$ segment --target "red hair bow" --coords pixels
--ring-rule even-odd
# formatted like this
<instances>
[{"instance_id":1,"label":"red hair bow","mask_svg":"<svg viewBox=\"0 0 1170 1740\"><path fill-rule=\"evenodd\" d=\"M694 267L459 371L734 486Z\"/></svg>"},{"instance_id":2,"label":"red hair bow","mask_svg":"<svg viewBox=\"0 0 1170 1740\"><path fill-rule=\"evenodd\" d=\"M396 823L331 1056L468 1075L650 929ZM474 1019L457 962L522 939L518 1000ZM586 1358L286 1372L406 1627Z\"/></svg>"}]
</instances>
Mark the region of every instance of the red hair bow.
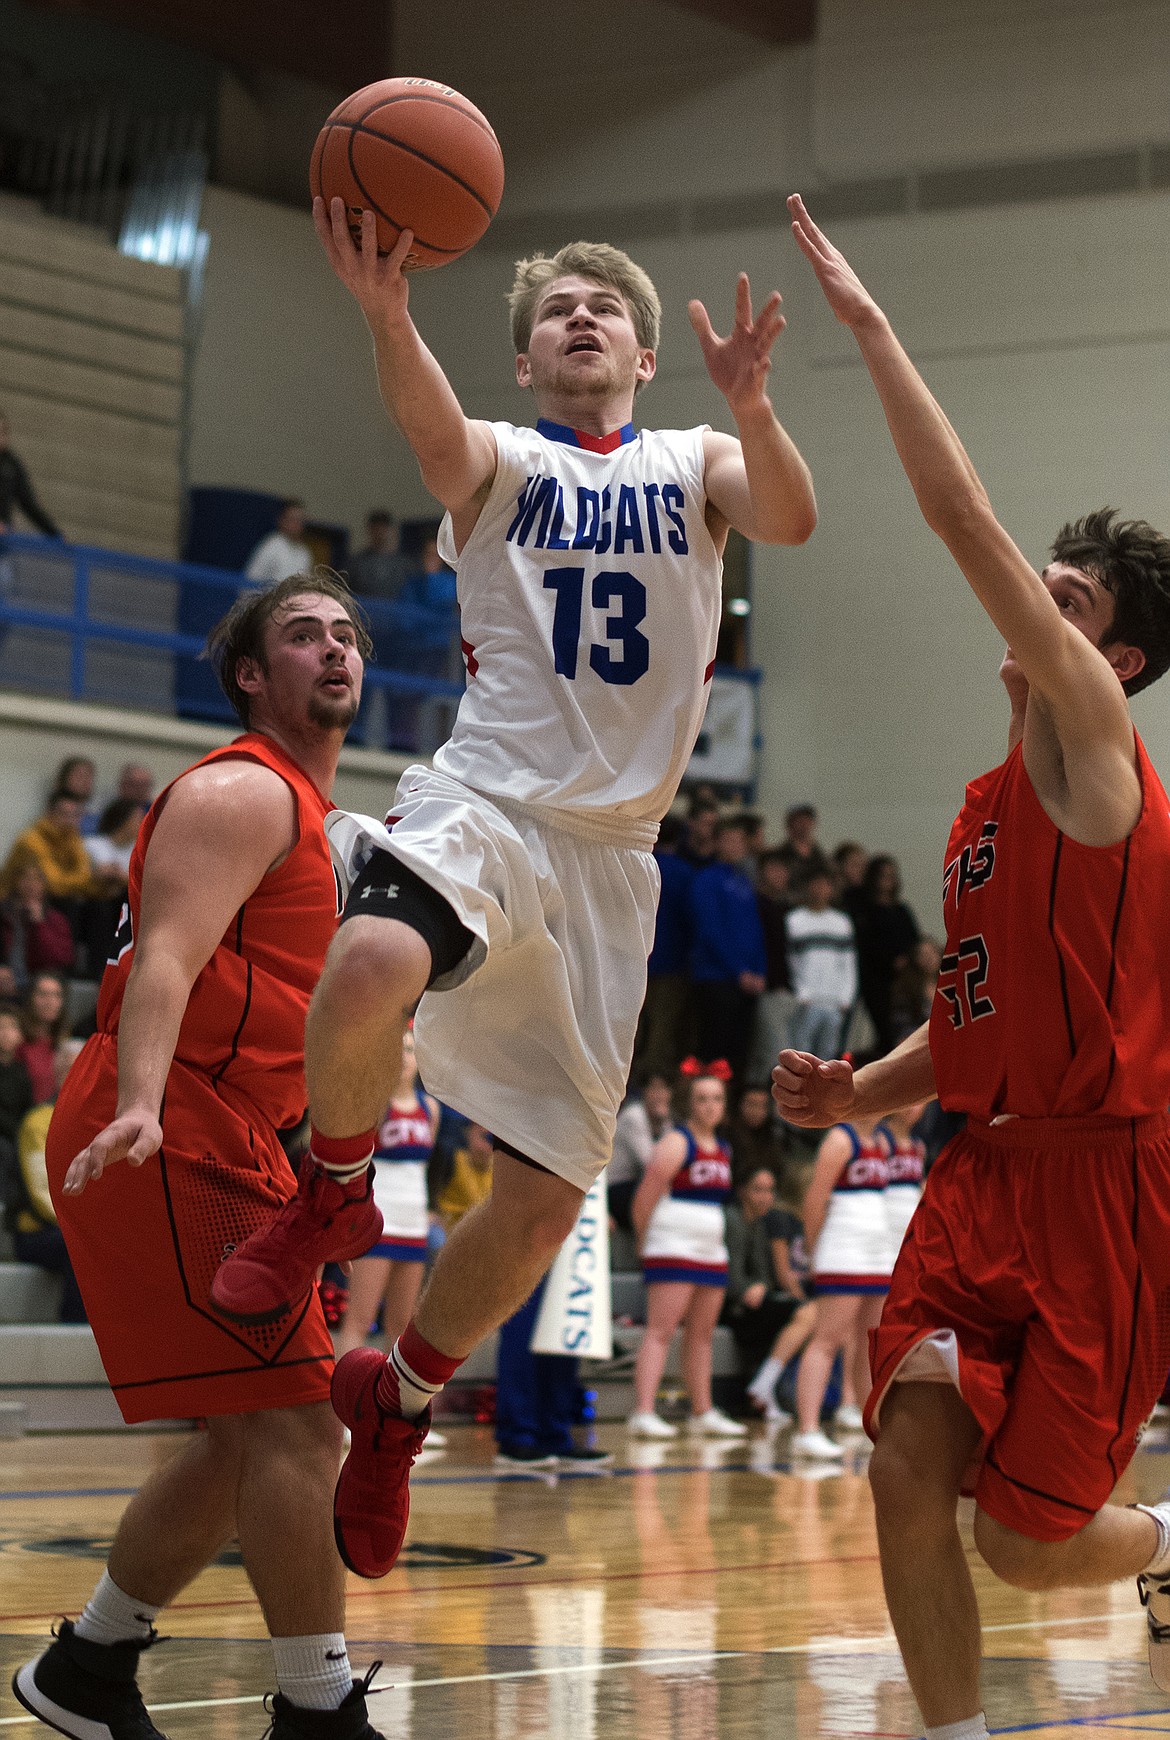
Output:
<instances>
[{"instance_id":1,"label":"red hair bow","mask_svg":"<svg viewBox=\"0 0 1170 1740\"><path fill-rule=\"evenodd\" d=\"M728 1060L720 1058L704 1064L696 1057L692 1055L683 1060L679 1067L680 1074L688 1078L711 1077L726 1083L730 1081L734 1074Z\"/></svg>"}]
</instances>

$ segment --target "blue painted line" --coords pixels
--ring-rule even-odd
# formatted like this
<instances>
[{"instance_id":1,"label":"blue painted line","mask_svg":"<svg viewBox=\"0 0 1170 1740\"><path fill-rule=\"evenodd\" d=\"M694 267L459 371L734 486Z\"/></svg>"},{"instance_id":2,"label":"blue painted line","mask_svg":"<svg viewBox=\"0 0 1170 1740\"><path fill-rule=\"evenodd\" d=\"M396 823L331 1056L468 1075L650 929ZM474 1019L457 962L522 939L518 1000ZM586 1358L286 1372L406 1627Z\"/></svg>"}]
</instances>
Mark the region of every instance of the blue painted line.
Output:
<instances>
[{"instance_id":1,"label":"blue painted line","mask_svg":"<svg viewBox=\"0 0 1170 1740\"><path fill-rule=\"evenodd\" d=\"M1134 1717L1170 1715L1170 1708L1156 1708L1148 1711L1138 1710L1082 1716L1065 1716L1044 1721L988 1730L992 1734L1011 1734L1042 1731L1060 1727L1079 1726L1088 1726L1105 1723L1123 1723ZM1147 1728L1147 1732L1166 1731Z\"/></svg>"},{"instance_id":2,"label":"blue painted line","mask_svg":"<svg viewBox=\"0 0 1170 1740\"><path fill-rule=\"evenodd\" d=\"M55 1499L133 1496L138 1488L109 1488L107 1489L37 1489L22 1491L0 1491L0 1501L9 1500L17 1501L23 1499Z\"/></svg>"}]
</instances>

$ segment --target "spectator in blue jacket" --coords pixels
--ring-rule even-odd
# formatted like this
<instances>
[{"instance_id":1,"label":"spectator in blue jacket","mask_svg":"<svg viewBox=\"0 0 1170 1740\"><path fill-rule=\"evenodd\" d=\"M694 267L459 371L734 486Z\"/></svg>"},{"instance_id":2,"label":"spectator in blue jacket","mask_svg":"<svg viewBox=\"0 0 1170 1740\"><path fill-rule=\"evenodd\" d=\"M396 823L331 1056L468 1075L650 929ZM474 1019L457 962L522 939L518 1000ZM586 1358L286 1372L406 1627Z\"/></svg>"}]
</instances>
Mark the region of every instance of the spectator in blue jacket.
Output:
<instances>
[{"instance_id":1,"label":"spectator in blue jacket","mask_svg":"<svg viewBox=\"0 0 1170 1740\"><path fill-rule=\"evenodd\" d=\"M693 1011L689 971L692 938L691 889L696 871L679 853L685 826L678 817L669 813L662 821L654 853L660 871L661 885L653 948L647 964L647 989L635 1044L633 1074L639 1080L658 1074L673 1082L681 1058L694 1050Z\"/></svg>"},{"instance_id":2,"label":"spectator in blue jacket","mask_svg":"<svg viewBox=\"0 0 1170 1740\"><path fill-rule=\"evenodd\" d=\"M766 987L767 956L755 887L746 867L750 846L750 829L743 816L722 817L716 828L716 862L696 874L691 891L691 912L695 931L691 954L691 977L694 981L700 1054L707 1061L722 1057L728 1061L737 1080L742 1081L753 1038L757 1002Z\"/></svg>"}]
</instances>

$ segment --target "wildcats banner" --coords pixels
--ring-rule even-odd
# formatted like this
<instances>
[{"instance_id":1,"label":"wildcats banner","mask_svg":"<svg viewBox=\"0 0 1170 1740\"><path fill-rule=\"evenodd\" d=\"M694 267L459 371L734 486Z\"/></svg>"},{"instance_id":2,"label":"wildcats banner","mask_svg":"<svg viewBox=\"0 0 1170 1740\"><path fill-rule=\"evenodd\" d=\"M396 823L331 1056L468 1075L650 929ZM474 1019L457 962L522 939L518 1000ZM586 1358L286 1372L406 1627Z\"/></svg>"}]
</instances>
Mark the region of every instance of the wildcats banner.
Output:
<instances>
[{"instance_id":1,"label":"wildcats banner","mask_svg":"<svg viewBox=\"0 0 1170 1740\"><path fill-rule=\"evenodd\" d=\"M602 1359L613 1357L607 1196L604 1170L586 1195L574 1229L561 1248L546 1281L541 1307L530 1343L532 1352Z\"/></svg>"}]
</instances>

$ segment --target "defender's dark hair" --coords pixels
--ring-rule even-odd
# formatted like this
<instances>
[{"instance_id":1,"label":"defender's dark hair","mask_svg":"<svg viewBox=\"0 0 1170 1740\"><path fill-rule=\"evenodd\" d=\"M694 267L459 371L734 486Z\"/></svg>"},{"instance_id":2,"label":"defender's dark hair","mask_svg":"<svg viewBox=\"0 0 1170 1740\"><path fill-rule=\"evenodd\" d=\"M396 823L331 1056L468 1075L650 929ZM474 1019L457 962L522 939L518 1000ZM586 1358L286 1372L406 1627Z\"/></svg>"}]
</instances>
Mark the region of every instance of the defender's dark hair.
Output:
<instances>
[{"instance_id":1,"label":"defender's dark hair","mask_svg":"<svg viewBox=\"0 0 1170 1740\"><path fill-rule=\"evenodd\" d=\"M1127 695L1135 695L1161 677L1170 666L1170 542L1144 520L1122 521L1111 508L1103 508L1063 527L1052 544L1052 558L1095 576L1114 597L1113 619L1101 642L1103 648L1115 644L1134 645L1145 654L1146 662L1141 671L1122 685Z\"/></svg>"},{"instance_id":2,"label":"defender's dark hair","mask_svg":"<svg viewBox=\"0 0 1170 1740\"><path fill-rule=\"evenodd\" d=\"M372 655L373 645L367 620L345 580L331 569L318 565L308 574L295 575L261 589L247 589L239 595L229 611L210 631L205 652L231 705L245 727L249 726L251 697L238 686L237 671L240 659L253 659L265 671L265 629L294 597L326 596L342 604L355 630L358 649L364 661Z\"/></svg>"}]
</instances>

